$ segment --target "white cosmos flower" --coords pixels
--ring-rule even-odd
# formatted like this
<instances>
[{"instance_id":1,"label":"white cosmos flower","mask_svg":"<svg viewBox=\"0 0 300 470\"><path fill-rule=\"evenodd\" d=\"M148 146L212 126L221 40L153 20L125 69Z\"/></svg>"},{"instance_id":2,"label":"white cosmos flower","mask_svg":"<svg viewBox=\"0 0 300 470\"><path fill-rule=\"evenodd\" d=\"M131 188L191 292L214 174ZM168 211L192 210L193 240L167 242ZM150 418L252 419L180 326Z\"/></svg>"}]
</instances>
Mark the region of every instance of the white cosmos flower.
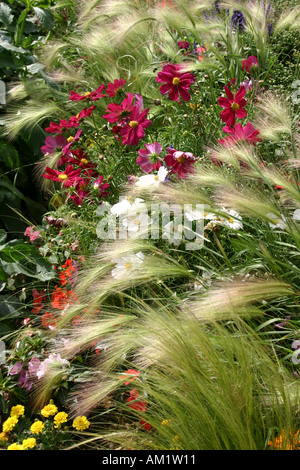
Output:
<instances>
[{"instance_id":1,"label":"white cosmos flower","mask_svg":"<svg viewBox=\"0 0 300 470\"><path fill-rule=\"evenodd\" d=\"M239 230L243 228L242 217L234 210L227 210L224 208L222 208L222 211L228 214L229 217L224 218L222 225L232 229L235 230Z\"/></svg>"},{"instance_id":2,"label":"white cosmos flower","mask_svg":"<svg viewBox=\"0 0 300 470\"><path fill-rule=\"evenodd\" d=\"M208 212L204 209L204 210L193 209L189 210L190 209L185 208L184 214L188 221L193 221L198 220L207 219L211 220L215 218L215 214Z\"/></svg>"},{"instance_id":3,"label":"white cosmos flower","mask_svg":"<svg viewBox=\"0 0 300 470\"><path fill-rule=\"evenodd\" d=\"M296 209L293 215L293 219L299 221L300 221L300 209Z\"/></svg>"},{"instance_id":4,"label":"white cosmos flower","mask_svg":"<svg viewBox=\"0 0 300 470\"><path fill-rule=\"evenodd\" d=\"M136 198L132 203L126 198L124 198L118 203L111 207L110 212L117 217L130 211L138 210L138 207L141 207L141 205L144 201L144 200L140 198Z\"/></svg>"},{"instance_id":5,"label":"white cosmos flower","mask_svg":"<svg viewBox=\"0 0 300 470\"><path fill-rule=\"evenodd\" d=\"M141 188L152 187L157 187L161 182L165 181L166 178L168 174L168 170L163 166L161 166L158 171L156 175L154 174L149 174L139 177L135 184L137 186Z\"/></svg>"},{"instance_id":6,"label":"white cosmos flower","mask_svg":"<svg viewBox=\"0 0 300 470\"><path fill-rule=\"evenodd\" d=\"M129 254L112 260L115 264L114 270L113 268L110 275L116 279L120 279L124 277L128 277L129 274L139 269L144 260L144 254L141 252L134 254Z\"/></svg>"},{"instance_id":7,"label":"white cosmos flower","mask_svg":"<svg viewBox=\"0 0 300 470\"><path fill-rule=\"evenodd\" d=\"M276 214L272 213L268 213L267 216L268 218L272 220L272 222L269 222L269 226L274 229L278 228L285 229L286 227L285 219L282 215L280 219Z\"/></svg>"}]
</instances>

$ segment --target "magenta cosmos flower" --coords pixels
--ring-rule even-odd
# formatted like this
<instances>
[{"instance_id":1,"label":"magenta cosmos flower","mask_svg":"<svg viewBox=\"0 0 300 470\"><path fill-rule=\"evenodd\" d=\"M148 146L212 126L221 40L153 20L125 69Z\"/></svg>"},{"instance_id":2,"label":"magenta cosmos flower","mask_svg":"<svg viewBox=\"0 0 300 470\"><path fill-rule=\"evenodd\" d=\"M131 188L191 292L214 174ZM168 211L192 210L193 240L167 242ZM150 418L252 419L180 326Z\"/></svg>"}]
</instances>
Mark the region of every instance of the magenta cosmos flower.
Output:
<instances>
[{"instance_id":1,"label":"magenta cosmos flower","mask_svg":"<svg viewBox=\"0 0 300 470\"><path fill-rule=\"evenodd\" d=\"M148 127L152 124L152 121L146 118L149 108L147 108L141 112L140 112L138 107L133 107L133 108L129 117L128 124L125 124L122 128L120 132L122 139L122 144L130 146L133 145L137 145L140 139L142 139L145 135L144 129Z\"/></svg>"},{"instance_id":2,"label":"magenta cosmos flower","mask_svg":"<svg viewBox=\"0 0 300 470\"><path fill-rule=\"evenodd\" d=\"M178 101L180 95L184 101L188 101L191 97L188 91L192 83L196 82L196 77L192 73L186 72L181 72L183 64L165 64L161 72L158 73L156 80L158 83L162 83L159 89L160 93L164 95L169 93L168 98L174 101Z\"/></svg>"},{"instance_id":3,"label":"magenta cosmos flower","mask_svg":"<svg viewBox=\"0 0 300 470\"><path fill-rule=\"evenodd\" d=\"M129 116L133 107L132 104L134 97L132 93L128 92L125 99L122 101L120 105L116 104L117 103L112 103L108 105L106 112L102 117L111 123L114 123L118 121L123 120Z\"/></svg>"},{"instance_id":4,"label":"magenta cosmos flower","mask_svg":"<svg viewBox=\"0 0 300 470\"><path fill-rule=\"evenodd\" d=\"M229 134L231 134L223 139L218 140L219 143L228 148L234 146L236 142L246 142L251 144L255 146L257 142L261 142L261 139L257 137L259 130L256 130L251 123L247 123L247 125L243 127L240 123L237 123L234 128L228 127L223 127L223 131Z\"/></svg>"},{"instance_id":5,"label":"magenta cosmos flower","mask_svg":"<svg viewBox=\"0 0 300 470\"><path fill-rule=\"evenodd\" d=\"M169 148L167 149L168 153L165 158L165 162L170 169L172 174L177 173L178 178L185 178L189 174L194 172L193 164L198 160L192 153L188 152L184 152L178 151L174 149Z\"/></svg>"},{"instance_id":6,"label":"magenta cosmos flower","mask_svg":"<svg viewBox=\"0 0 300 470\"><path fill-rule=\"evenodd\" d=\"M70 95L69 99L72 101L76 101L76 102L89 99L92 101L98 100L99 98L107 96L103 93L102 92L105 87L105 86L103 83L101 86L94 91L92 92L88 92L83 95L81 95L75 92L71 91L70 90Z\"/></svg>"},{"instance_id":7,"label":"magenta cosmos flower","mask_svg":"<svg viewBox=\"0 0 300 470\"><path fill-rule=\"evenodd\" d=\"M106 90L105 90L107 95L112 98L113 97L121 90L122 90L126 82L126 80L120 79L115 79L113 83L108 83Z\"/></svg>"},{"instance_id":8,"label":"magenta cosmos flower","mask_svg":"<svg viewBox=\"0 0 300 470\"><path fill-rule=\"evenodd\" d=\"M62 135L58 135L55 137L50 136L45 139L45 145L41 147L41 150L44 155L46 154L50 154L50 155L54 154L57 150L61 150L62 148L68 144L68 143L67 139L63 136Z\"/></svg>"},{"instance_id":9,"label":"magenta cosmos flower","mask_svg":"<svg viewBox=\"0 0 300 470\"><path fill-rule=\"evenodd\" d=\"M61 182L65 188L68 188L73 185L76 178L80 177L81 172L81 168L74 170L74 167L71 165L67 165L66 169L65 170L61 172L57 170L46 167L45 172L42 176L47 179L49 179L53 181Z\"/></svg>"},{"instance_id":10,"label":"magenta cosmos flower","mask_svg":"<svg viewBox=\"0 0 300 470\"><path fill-rule=\"evenodd\" d=\"M145 144L146 149L142 149L138 151L139 156L135 162L142 167L142 169L145 173L149 173L154 170L158 170L162 165L160 158L160 154L162 150L162 146L156 142L152 144Z\"/></svg>"},{"instance_id":11,"label":"magenta cosmos flower","mask_svg":"<svg viewBox=\"0 0 300 470\"><path fill-rule=\"evenodd\" d=\"M228 86L224 86L224 88L227 98L223 97L219 97L218 100L219 105L224 109L220 114L222 121L226 123L228 126L232 127L235 123L237 118L243 118L247 116L247 110L243 109L247 102L244 98L245 92L245 87L241 86L237 92L234 97Z\"/></svg>"},{"instance_id":12,"label":"magenta cosmos flower","mask_svg":"<svg viewBox=\"0 0 300 470\"><path fill-rule=\"evenodd\" d=\"M249 73L251 73L252 68L256 68L259 66L257 57L255 56L249 56L247 59L243 60L242 64L243 70L244 70Z\"/></svg>"}]
</instances>

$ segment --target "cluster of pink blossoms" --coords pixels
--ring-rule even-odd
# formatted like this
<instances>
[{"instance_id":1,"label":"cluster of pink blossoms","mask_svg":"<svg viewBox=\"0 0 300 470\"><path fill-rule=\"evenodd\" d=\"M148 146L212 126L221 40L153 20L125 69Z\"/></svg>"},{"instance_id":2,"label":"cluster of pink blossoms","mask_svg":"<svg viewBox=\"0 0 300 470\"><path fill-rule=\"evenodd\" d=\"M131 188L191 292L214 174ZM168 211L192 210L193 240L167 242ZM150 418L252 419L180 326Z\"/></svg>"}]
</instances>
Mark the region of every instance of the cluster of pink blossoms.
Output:
<instances>
[{"instance_id":1,"label":"cluster of pink blossoms","mask_svg":"<svg viewBox=\"0 0 300 470\"><path fill-rule=\"evenodd\" d=\"M171 174L177 174L178 178L186 178L189 174L194 172L193 164L198 160L191 152L186 152L178 151L170 147L167 148L167 153L165 157L161 157L162 147L157 141L152 144L145 144L145 149L138 150L139 156L136 161L138 165L140 165L142 169L145 173L150 173L154 170L158 170L163 165L169 168Z\"/></svg>"},{"instance_id":2,"label":"cluster of pink blossoms","mask_svg":"<svg viewBox=\"0 0 300 470\"><path fill-rule=\"evenodd\" d=\"M137 94L135 96L128 91L126 97L120 104L114 103L110 103L107 107L106 113L103 116L109 123L114 124L112 131L117 139L122 139L122 145L134 146L138 144L139 140L145 136L145 128L149 127L153 122L146 118L149 108L143 109L143 100L141 95Z\"/></svg>"},{"instance_id":3,"label":"cluster of pink blossoms","mask_svg":"<svg viewBox=\"0 0 300 470\"><path fill-rule=\"evenodd\" d=\"M224 138L226 139L221 139L217 142L228 148L236 144L236 142L246 142L252 145L256 145L257 142L261 142L261 139L258 137L259 131L255 129L251 123L247 123L244 127L239 123L236 124L236 119L242 119L247 116L247 112L245 108L247 102L244 97L246 93L246 87L242 84L234 95L229 88L237 82L233 78L227 86L224 86L226 97L220 97L218 100L219 105L224 108L220 115L222 121L226 124L223 128L223 131L229 135ZM250 73L259 66L256 56L251 56L243 61L243 70Z\"/></svg>"},{"instance_id":4,"label":"cluster of pink blossoms","mask_svg":"<svg viewBox=\"0 0 300 470\"><path fill-rule=\"evenodd\" d=\"M43 177L50 180L60 182L65 188L70 189L69 197L76 205L81 205L84 199L92 194L101 198L105 198L108 193L109 184L103 182L104 177L96 171L96 165L90 161L81 147L75 149L71 148L80 140L83 130L79 128L83 120L91 115L96 108L95 104L93 106L83 108L76 116L71 116L69 120L62 119L59 123L51 122L49 126L46 128L46 132L57 135L47 137L44 146L40 149L44 155L51 155L58 151L62 151L62 155L57 164L58 167L65 166L62 170L46 167ZM113 97L119 94L126 82L124 79L117 79L112 83L108 83L106 90L104 83L94 91L88 92L83 95L70 90L70 100L75 102L88 101L94 102L106 96ZM76 136L67 138L62 134L66 131L73 128L77 128Z\"/></svg>"}]
</instances>

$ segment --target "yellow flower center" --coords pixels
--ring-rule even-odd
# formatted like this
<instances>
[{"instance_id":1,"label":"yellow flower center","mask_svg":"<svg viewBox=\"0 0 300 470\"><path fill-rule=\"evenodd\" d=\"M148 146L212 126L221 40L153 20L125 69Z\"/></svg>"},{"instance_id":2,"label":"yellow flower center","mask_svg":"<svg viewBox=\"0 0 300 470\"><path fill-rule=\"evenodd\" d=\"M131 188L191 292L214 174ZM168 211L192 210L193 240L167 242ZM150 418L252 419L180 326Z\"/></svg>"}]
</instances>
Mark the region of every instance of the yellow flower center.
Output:
<instances>
[{"instance_id":1,"label":"yellow flower center","mask_svg":"<svg viewBox=\"0 0 300 470\"><path fill-rule=\"evenodd\" d=\"M172 82L174 86L175 85L179 85L180 81L180 78L176 77L174 77Z\"/></svg>"},{"instance_id":2,"label":"yellow flower center","mask_svg":"<svg viewBox=\"0 0 300 470\"><path fill-rule=\"evenodd\" d=\"M84 96L88 96L92 93L88 92L87 92L84 94Z\"/></svg>"},{"instance_id":3,"label":"yellow flower center","mask_svg":"<svg viewBox=\"0 0 300 470\"><path fill-rule=\"evenodd\" d=\"M279 221L278 219L274 219L273 223L274 222L276 225L280 222Z\"/></svg>"},{"instance_id":4,"label":"yellow flower center","mask_svg":"<svg viewBox=\"0 0 300 470\"><path fill-rule=\"evenodd\" d=\"M74 137L71 136L67 138L68 143L72 142L74 138Z\"/></svg>"},{"instance_id":5,"label":"yellow flower center","mask_svg":"<svg viewBox=\"0 0 300 470\"><path fill-rule=\"evenodd\" d=\"M228 221L231 223L235 222L234 221L233 218L229 217Z\"/></svg>"},{"instance_id":6,"label":"yellow flower center","mask_svg":"<svg viewBox=\"0 0 300 470\"><path fill-rule=\"evenodd\" d=\"M181 163L185 161L185 155L184 154L182 155L178 158L177 159L178 162Z\"/></svg>"},{"instance_id":7,"label":"yellow flower center","mask_svg":"<svg viewBox=\"0 0 300 470\"><path fill-rule=\"evenodd\" d=\"M69 177L65 174L61 174L57 177L61 180L65 180Z\"/></svg>"},{"instance_id":8,"label":"yellow flower center","mask_svg":"<svg viewBox=\"0 0 300 470\"><path fill-rule=\"evenodd\" d=\"M84 158L82 158L81 161L81 163L86 164L88 163L88 160Z\"/></svg>"},{"instance_id":9,"label":"yellow flower center","mask_svg":"<svg viewBox=\"0 0 300 470\"><path fill-rule=\"evenodd\" d=\"M239 104L234 102L231 106L234 111L238 110L240 108Z\"/></svg>"},{"instance_id":10,"label":"yellow flower center","mask_svg":"<svg viewBox=\"0 0 300 470\"><path fill-rule=\"evenodd\" d=\"M132 263L128 262L125 264L125 268L128 269L130 269L132 265Z\"/></svg>"},{"instance_id":11,"label":"yellow flower center","mask_svg":"<svg viewBox=\"0 0 300 470\"><path fill-rule=\"evenodd\" d=\"M129 125L131 128L136 128L138 126L138 122L136 121L131 121L130 120Z\"/></svg>"},{"instance_id":12,"label":"yellow flower center","mask_svg":"<svg viewBox=\"0 0 300 470\"><path fill-rule=\"evenodd\" d=\"M159 180L159 176L157 174L154 178L155 181L158 181Z\"/></svg>"}]
</instances>

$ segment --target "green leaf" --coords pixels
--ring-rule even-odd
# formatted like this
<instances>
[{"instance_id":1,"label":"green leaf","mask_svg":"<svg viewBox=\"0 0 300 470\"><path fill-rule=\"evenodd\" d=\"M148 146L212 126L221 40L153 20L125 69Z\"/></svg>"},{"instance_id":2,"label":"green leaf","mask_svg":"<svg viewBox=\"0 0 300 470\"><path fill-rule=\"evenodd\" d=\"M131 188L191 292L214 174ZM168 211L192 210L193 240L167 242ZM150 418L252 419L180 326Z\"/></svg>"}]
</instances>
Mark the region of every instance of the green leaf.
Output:
<instances>
[{"instance_id":1,"label":"green leaf","mask_svg":"<svg viewBox=\"0 0 300 470\"><path fill-rule=\"evenodd\" d=\"M5 242L7 238L7 232L5 230L1 229L0 230L0 244L6 243Z\"/></svg>"},{"instance_id":2,"label":"green leaf","mask_svg":"<svg viewBox=\"0 0 300 470\"><path fill-rule=\"evenodd\" d=\"M9 143L2 141L0 141L0 161L4 163L7 168L13 169L17 168L20 164L19 157L18 153L14 146Z\"/></svg>"},{"instance_id":3,"label":"green leaf","mask_svg":"<svg viewBox=\"0 0 300 470\"><path fill-rule=\"evenodd\" d=\"M26 50L20 47L17 47L11 44L11 43L4 39L3 35L1 38L0 36L0 47L1 47L6 50L12 51L13 52L17 52L23 54L27 52Z\"/></svg>"},{"instance_id":4,"label":"green leaf","mask_svg":"<svg viewBox=\"0 0 300 470\"><path fill-rule=\"evenodd\" d=\"M11 10L12 11L10 7L4 3L1 2L0 5L0 23L1 21L4 25L9 26L12 22L14 18L15 17L11 14Z\"/></svg>"},{"instance_id":5,"label":"green leaf","mask_svg":"<svg viewBox=\"0 0 300 470\"><path fill-rule=\"evenodd\" d=\"M54 27L54 21L53 16L50 10L48 9L44 9L36 7L34 7L34 10L39 22L41 26L48 30L52 30Z\"/></svg>"},{"instance_id":6,"label":"green leaf","mask_svg":"<svg viewBox=\"0 0 300 470\"><path fill-rule=\"evenodd\" d=\"M12 296L5 295L1 295L3 296L0 296L0 316L1 320L13 317L13 318L17 317L22 316L22 311L24 307L24 304L19 301Z\"/></svg>"}]
</instances>

